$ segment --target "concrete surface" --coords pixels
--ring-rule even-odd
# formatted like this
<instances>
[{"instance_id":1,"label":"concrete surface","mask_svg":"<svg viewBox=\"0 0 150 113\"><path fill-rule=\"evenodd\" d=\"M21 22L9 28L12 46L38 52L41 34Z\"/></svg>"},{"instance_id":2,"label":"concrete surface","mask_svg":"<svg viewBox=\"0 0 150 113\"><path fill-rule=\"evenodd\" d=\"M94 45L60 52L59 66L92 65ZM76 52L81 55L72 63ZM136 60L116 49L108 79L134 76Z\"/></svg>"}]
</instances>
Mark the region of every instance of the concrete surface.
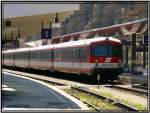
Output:
<instances>
[{"instance_id":1,"label":"concrete surface","mask_svg":"<svg viewBox=\"0 0 150 113\"><path fill-rule=\"evenodd\" d=\"M148 84L148 76L141 75L137 75L130 73L121 73L123 74L119 75L119 79L121 83L128 84Z\"/></svg>"},{"instance_id":2,"label":"concrete surface","mask_svg":"<svg viewBox=\"0 0 150 113\"><path fill-rule=\"evenodd\" d=\"M69 99L65 93L60 91L59 92L57 88L53 88L47 87L47 86L31 80L23 78L24 77L19 77L14 74L3 72L2 79L2 108L12 109L16 108L20 109L21 108L27 109L25 108L32 108L36 109L37 108L55 109L77 109L75 110L83 109L87 110L88 108L83 104L74 99L75 100L73 103L73 99ZM79 102L80 104L80 105L78 104ZM69 97L72 98L74 97Z\"/></svg>"}]
</instances>

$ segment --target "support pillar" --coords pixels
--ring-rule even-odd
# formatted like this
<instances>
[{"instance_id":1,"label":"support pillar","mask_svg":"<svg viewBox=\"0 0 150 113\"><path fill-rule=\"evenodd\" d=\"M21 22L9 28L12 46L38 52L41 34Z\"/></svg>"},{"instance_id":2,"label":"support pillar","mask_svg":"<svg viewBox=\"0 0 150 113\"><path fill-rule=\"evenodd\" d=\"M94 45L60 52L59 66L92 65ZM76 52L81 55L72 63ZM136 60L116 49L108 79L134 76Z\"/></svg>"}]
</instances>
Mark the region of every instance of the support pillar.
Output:
<instances>
[{"instance_id":1,"label":"support pillar","mask_svg":"<svg viewBox=\"0 0 150 113\"><path fill-rule=\"evenodd\" d=\"M126 45L126 65L128 65L128 45Z\"/></svg>"},{"instance_id":2,"label":"support pillar","mask_svg":"<svg viewBox=\"0 0 150 113\"><path fill-rule=\"evenodd\" d=\"M143 68L147 67L146 66L146 48L144 44L143 45Z\"/></svg>"},{"instance_id":3,"label":"support pillar","mask_svg":"<svg viewBox=\"0 0 150 113\"><path fill-rule=\"evenodd\" d=\"M126 43L125 48L126 46L126 62L125 67L126 65L125 69L126 67L126 72L129 72L128 59L128 45Z\"/></svg>"},{"instance_id":4,"label":"support pillar","mask_svg":"<svg viewBox=\"0 0 150 113\"><path fill-rule=\"evenodd\" d=\"M134 33L133 32L132 37L131 48L132 46L131 55L131 72L134 73L135 62L136 58L136 34Z\"/></svg>"}]
</instances>

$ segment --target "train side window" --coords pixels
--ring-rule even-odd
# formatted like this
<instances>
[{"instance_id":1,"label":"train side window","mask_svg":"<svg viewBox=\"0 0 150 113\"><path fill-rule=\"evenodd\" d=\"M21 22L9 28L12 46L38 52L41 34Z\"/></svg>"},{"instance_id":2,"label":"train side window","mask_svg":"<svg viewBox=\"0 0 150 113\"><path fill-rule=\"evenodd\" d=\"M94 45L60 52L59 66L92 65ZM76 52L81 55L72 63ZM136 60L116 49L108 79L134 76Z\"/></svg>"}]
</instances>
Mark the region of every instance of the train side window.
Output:
<instances>
[{"instance_id":1,"label":"train side window","mask_svg":"<svg viewBox=\"0 0 150 113\"><path fill-rule=\"evenodd\" d=\"M47 60L48 58L48 52L44 50L45 51L41 51L39 52L40 54L40 59L43 60Z\"/></svg>"},{"instance_id":2,"label":"train side window","mask_svg":"<svg viewBox=\"0 0 150 113\"><path fill-rule=\"evenodd\" d=\"M57 60L61 59L60 58L60 51L58 49L57 54Z\"/></svg>"},{"instance_id":3,"label":"train side window","mask_svg":"<svg viewBox=\"0 0 150 113\"><path fill-rule=\"evenodd\" d=\"M68 49L68 58L70 61L71 57L71 51L72 50Z\"/></svg>"},{"instance_id":4,"label":"train side window","mask_svg":"<svg viewBox=\"0 0 150 113\"><path fill-rule=\"evenodd\" d=\"M64 50L65 56L64 54L65 60L66 62L67 58L67 49Z\"/></svg>"},{"instance_id":5,"label":"train side window","mask_svg":"<svg viewBox=\"0 0 150 113\"><path fill-rule=\"evenodd\" d=\"M56 50L56 60L58 60L58 50Z\"/></svg>"},{"instance_id":6,"label":"train side window","mask_svg":"<svg viewBox=\"0 0 150 113\"><path fill-rule=\"evenodd\" d=\"M63 49L63 60L65 60L65 51Z\"/></svg>"},{"instance_id":7,"label":"train side window","mask_svg":"<svg viewBox=\"0 0 150 113\"><path fill-rule=\"evenodd\" d=\"M51 50L51 59L54 60L54 50Z\"/></svg>"},{"instance_id":8,"label":"train side window","mask_svg":"<svg viewBox=\"0 0 150 113\"><path fill-rule=\"evenodd\" d=\"M60 52L60 60L62 60L62 49Z\"/></svg>"},{"instance_id":9,"label":"train side window","mask_svg":"<svg viewBox=\"0 0 150 113\"><path fill-rule=\"evenodd\" d=\"M72 50L71 48L69 54L70 52L69 56L70 54L70 60L72 60Z\"/></svg>"},{"instance_id":10,"label":"train side window","mask_svg":"<svg viewBox=\"0 0 150 113\"><path fill-rule=\"evenodd\" d=\"M19 59L19 53L17 51L16 55L16 59Z\"/></svg>"},{"instance_id":11,"label":"train side window","mask_svg":"<svg viewBox=\"0 0 150 113\"><path fill-rule=\"evenodd\" d=\"M39 56L37 55L39 55L37 51L32 51L30 55L31 57L31 59L35 60L39 59Z\"/></svg>"},{"instance_id":12,"label":"train side window","mask_svg":"<svg viewBox=\"0 0 150 113\"><path fill-rule=\"evenodd\" d=\"M56 51L58 52L57 57L59 61L60 59L60 50Z\"/></svg>"},{"instance_id":13,"label":"train side window","mask_svg":"<svg viewBox=\"0 0 150 113\"><path fill-rule=\"evenodd\" d=\"M30 59L33 59L33 53L34 52L30 51Z\"/></svg>"},{"instance_id":14,"label":"train side window","mask_svg":"<svg viewBox=\"0 0 150 113\"><path fill-rule=\"evenodd\" d=\"M78 60L80 60L80 51L81 51L79 47L78 52Z\"/></svg>"},{"instance_id":15,"label":"train side window","mask_svg":"<svg viewBox=\"0 0 150 113\"><path fill-rule=\"evenodd\" d=\"M66 57L66 62L68 59L68 49L66 49L66 55L65 53Z\"/></svg>"},{"instance_id":16,"label":"train side window","mask_svg":"<svg viewBox=\"0 0 150 113\"><path fill-rule=\"evenodd\" d=\"M26 60L29 59L29 54L27 50L26 53Z\"/></svg>"},{"instance_id":17,"label":"train side window","mask_svg":"<svg viewBox=\"0 0 150 113\"><path fill-rule=\"evenodd\" d=\"M69 49L67 49L67 60L69 60Z\"/></svg>"},{"instance_id":18,"label":"train side window","mask_svg":"<svg viewBox=\"0 0 150 113\"><path fill-rule=\"evenodd\" d=\"M78 61L79 59L79 49L77 47L76 51L76 55L78 56L76 56Z\"/></svg>"},{"instance_id":19,"label":"train side window","mask_svg":"<svg viewBox=\"0 0 150 113\"><path fill-rule=\"evenodd\" d=\"M21 59L24 59L25 55L23 51L21 54Z\"/></svg>"},{"instance_id":20,"label":"train side window","mask_svg":"<svg viewBox=\"0 0 150 113\"><path fill-rule=\"evenodd\" d=\"M63 51L61 49L60 56L61 61L62 59Z\"/></svg>"},{"instance_id":21,"label":"train side window","mask_svg":"<svg viewBox=\"0 0 150 113\"><path fill-rule=\"evenodd\" d=\"M82 48L81 51L81 61L84 61L84 48Z\"/></svg>"},{"instance_id":22,"label":"train side window","mask_svg":"<svg viewBox=\"0 0 150 113\"><path fill-rule=\"evenodd\" d=\"M33 52L29 51L30 54L29 55L30 59L32 59L32 53Z\"/></svg>"},{"instance_id":23,"label":"train side window","mask_svg":"<svg viewBox=\"0 0 150 113\"><path fill-rule=\"evenodd\" d=\"M68 49L66 49L66 62L68 59Z\"/></svg>"},{"instance_id":24,"label":"train side window","mask_svg":"<svg viewBox=\"0 0 150 113\"><path fill-rule=\"evenodd\" d=\"M70 60L74 59L73 58L73 51L74 50L70 49Z\"/></svg>"},{"instance_id":25,"label":"train side window","mask_svg":"<svg viewBox=\"0 0 150 113\"><path fill-rule=\"evenodd\" d=\"M61 50L59 50L59 60L61 60Z\"/></svg>"},{"instance_id":26,"label":"train side window","mask_svg":"<svg viewBox=\"0 0 150 113\"><path fill-rule=\"evenodd\" d=\"M24 59L24 52L21 52L20 55L20 59Z\"/></svg>"},{"instance_id":27,"label":"train side window","mask_svg":"<svg viewBox=\"0 0 150 113\"><path fill-rule=\"evenodd\" d=\"M71 49L69 49L69 54L68 52L69 56L69 61L71 58Z\"/></svg>"},{"instance_id":28,"label":"train side window","mask_svg":"<svg viewBox=\"0 0 150 113\"><path fill-rule=\"evenodd\" d=\"M56 50L53 51L54 57L54 61L56 58Z\"/></svg>"},{"instance_id":29,"label":"train side window","mask_svg":"<svg viewBox=\"0 0 150 113\"><path fill-rule=\"evenodd\" d=\"M56 52L56 58L58 61L58 49Z\"/></svg>"},{"instance_id":30,"label":"train side window","mask_svg":"<svg viewBox=\"0 0 150 113\"><path fill-rule=\"evenodd\" d=\"M67 60L69 60L69 50L67 48Z\"/></svg>"},{"instance_id":31,"label":"train side window","mask_svg":"<svg viewBox=\"0 0 150 113\"><path fill-rule=\"evenodd\" d=\"M72 49L72 59L75 59L75 49Z\"/></svg>"},{"instance_id":32,"label":"train side window","mask_svg":"<svg viewBox=\"0 0 150 113\"><path fill-rule=\"evenodd\" d=\"M56 49L54 52L54 58L56 61Z\"/></svg>"},{"instance_id":33,"label":"train side window","mask_svg":"<svg viewBox=\"0 0 150 113\"><path fill-rule=\"evenodd\" d=\"M66 58L67 62L69 58L69 53L68 55L69 51L70 50L66 49Z\"/></svg>"},{"instance_id":34,"label":"train side window","mask_svg":"<svg viewBox=\"0 0 150 113\"><path fill-rule=\"evenodd\" d=\"M85 48L83 48L83 61L86 61L87 57L87 49Z\"/></svg>"},{"instance_id":35,"label":"train side window","mask_svg":"<svg viewBox=\"0 0 150 113\"><path fill-rule=\"evenodd\" d=\"M64 60L64 50L62 50L62 60Z\"/></svg>"},{"instance_id":36,"label":"train side window","mask_svg":"<svg viewBox=\"0 0 150 113\"><path fill-rule=\"evenodd\" d=\"M77 60L77 49L74 49L74 59Z\"/></svg>"},{"instance_id":37,"label":"train side window","mask_svg":"<svg viewBox=\"0 0 150 113\"><path fill-rule=\"evenodd\" d=\"M26 55L25 52L22 52L22 59L25 59Z\"/></svg>"},{"instance_id":38,"label":"train side window","mask_svg":"<svg viewBox=\"0 0 150 113\"><path fill-rule=\"evenodd\" d=\"M57 50L55 50L54 55L54 59L57 60Z\"/></svg>"},{"instance_id":39,"label":"train side window","mask_svg":"<svg viewBox=\"0 0 150 113\"><path fill-rule=\"evenodd\" d=\"M51 59L51 50L48 50L48 59L52 60Z\"/></svg>"},{"instance_id":40,"label":"train side window","mask_svg":"<svg viewBox=\"0 0 150 113\"><path fill-rule=\"evenodd\" d=\"M62 60L64 60L64 50L62 50Z\"/></svg>"},{"instance_id":41,"label":"train side window","mask_svg":"<svg viewBox=\"0 0 150 113\"><path fill-rule=\"evenodd\" d=\"M52 50L49 51L49 57L51 61L52 59Z\"/></svg>"},{"instance_id":42,"label":"train side window","mask_svg":"<svg viewBox=\"0 0 150 113\"><path fill-rule=\"evenodd\" d=\"M84 48L82 48L82 53L81 56L82 54L81 60L84 61Z\"/></svg>"},{"instance_id":43,"label":"train side window","mask_svg":"<svg viewBox=\"0 0 150 113\"><path fill-rule=\"evenodd\" d=\"M20 55L18 51L17 54L17 59L20 59Z\"/></svg>"},{"instance_id":44,"label":"train side window","mask_svg":"<svg viewBox=\"0 0 150 113\"><path fill-rule=\"evenodd\" d=\"M58 57L60 61L61 58L61 50L59 50L59 54Z\"/></svg>"},{"instance_id":45,"label":"train side window","mask_svg":"<svg viewBox=\"0 0 150 113\"><path fill-rule=\"evenodd\" d=\"M81 48L80 51L80 58L82 62L83 60L83 48Z\"/></svg>"},{"instance_id":46,"label":"train side window","mask_svg":"<svg viewBox=\"0 0 150 113\"><path fill-rule=\"evenodd\" d=\"M56 55L58 61L59 59L59 51L57 49L57 55L56 53L57 57Z\"/></svg>"},{"instance_id":47,"label":"train side window","mask_svg":"<svg viewBox=\"0 0 150 113\"><path fill-rule=\"evenodd\" d=\"M72 49L72 59L74 59L74 49Z\"/></svg>"},{"instance_id":48,"label":"train side window","mask_svg":"<svg viewBox=\"0 0 150 113\"><path fill-rule=\"evenodd\" d=\"M37 56L35 51L34 50L32 53L32 57L34 60L38 58L36 58Z\"/></svg>"},{"instance_id":49,"label":"train side window","mask_svg":"<svg viewBox=\"0 0 150 113\"><path fill-rule=\"evenodd\" d=\"M86 48L81 48L80 51L80 57L81 61L86 61L86 60L87 54L86 56L87 52L86 54Z\"/></svg>"}]
</instances>

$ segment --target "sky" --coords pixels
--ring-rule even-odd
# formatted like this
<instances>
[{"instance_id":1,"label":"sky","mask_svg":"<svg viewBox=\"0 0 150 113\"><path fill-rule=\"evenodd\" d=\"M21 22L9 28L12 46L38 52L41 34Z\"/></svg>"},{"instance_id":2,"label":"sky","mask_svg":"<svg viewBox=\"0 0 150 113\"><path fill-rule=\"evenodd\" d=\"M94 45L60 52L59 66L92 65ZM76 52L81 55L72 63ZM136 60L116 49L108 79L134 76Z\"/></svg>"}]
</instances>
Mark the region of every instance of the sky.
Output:
<instances>
[{"instance_id":1,"label":"sky","mask_svg":"<svg viewBox=\"0 0 150 113\"><path fill-rule=\"evenodd\" d=\"M26 16L37 15L42 14L53 13L57 12L70 11L79 9L79 5L77 4L34 4L36 3L32 4L16 4L12 3L14 4L4 4L3 7L3 14L4 18L12 18Z\"/></svg>"}]
</instances>

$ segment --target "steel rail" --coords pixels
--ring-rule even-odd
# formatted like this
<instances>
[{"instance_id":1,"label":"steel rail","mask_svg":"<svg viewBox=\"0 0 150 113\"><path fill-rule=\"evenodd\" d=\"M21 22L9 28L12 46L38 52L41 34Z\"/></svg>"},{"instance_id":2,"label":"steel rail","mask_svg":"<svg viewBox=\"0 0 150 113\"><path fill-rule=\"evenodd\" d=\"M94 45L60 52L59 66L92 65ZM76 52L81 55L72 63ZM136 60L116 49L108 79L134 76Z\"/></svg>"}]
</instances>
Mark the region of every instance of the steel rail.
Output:
<instances>
[{"instance_id":1,"label":"steel rail","mask_svg":"<svg viewBox=\"0 0 150 113\"><path fill-rule=\"evenodd\" d=\"M143 90L141 90L130 88L124 87L113 85L109 86L104 86L106 87L118 89L127 91L140 94L143 95L148 95L148 92Z\"/></svg>"},{"instance_id":2,"label":"steel rail","mask_svg":"<svg viewBox=\"0 0 150 113\"><path fill-rule=\"evenodd\" d=\"M81 88L77 87L71 87L72 89L84 92L85 93L89 93L89 94L101 99L106 100L111 103L112 103L117 106L126 110L131 111L139 111L139 110L133 107L121 102L115 100L105 96L101 95L97 93L92 92L86 89Z\"/></svg>"},{"instance_id":3,"label":"steel rail","mask_svg":"<svg viewBox=\"0 0 150 113\"><path fill-rule=\"evenodd\" d=\"M139 85L132 85L133 88L141 89L148 90L148 87Z\"/></svg>"},{"instance_id":4,"label":"steel rail","mask_svg":"<svg viewBox=\"0 0 150 113\"><path fill-rule=\"evenodd\" d=\"M83 100L76 96L72 94L69 94L72 96L76 98L86 104L87 104L87 106L94 108L95 111L103 111L101 110L95 106L91 104L87 101Z\"/></svg>"}]
</instances>

